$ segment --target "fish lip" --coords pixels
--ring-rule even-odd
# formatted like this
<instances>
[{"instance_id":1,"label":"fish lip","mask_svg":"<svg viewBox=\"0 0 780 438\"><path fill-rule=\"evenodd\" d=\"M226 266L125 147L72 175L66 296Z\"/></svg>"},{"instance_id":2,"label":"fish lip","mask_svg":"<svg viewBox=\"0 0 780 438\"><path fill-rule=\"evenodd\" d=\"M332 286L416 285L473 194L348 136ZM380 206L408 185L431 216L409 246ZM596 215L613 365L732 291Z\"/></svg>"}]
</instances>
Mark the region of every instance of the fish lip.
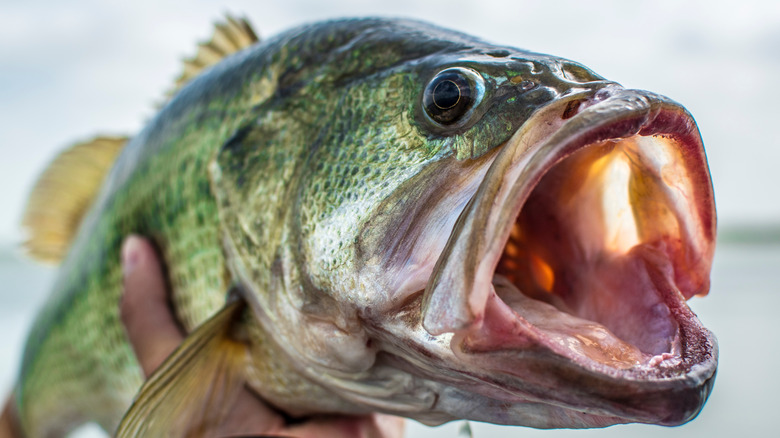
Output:
<instances>
[{"instance_id":1,"label":"fish lip","mask_svg":"<svg viewBox=\"0 0 780 438\"><path fill-rule=\"evenodd\" d=\"M701 291L706 293L710 265L714 249L715 215L711 183L698 128L689 113L680 105L664 97L644 91L610 87L587 95L573 94L539 111L517 132L495 159L482 184L459 218L421 299L422 325L428 333L435 336L453 332L452 349L462 348L462 341L483 323L490 298L487 287L480 295L479 282L492 277L513 223L530 193L547 171L572 154L597 142L639 136L666 135L676 138L698 174L696 188L696 247L701 263L694 268L706 279L692 280ZM671 291L665 299L681 328L680 363L671 370L618 370L592 361L572 357L549 347L532 327L521 327L528 344L501 351L461 351L455 355L473 364L476 357L492 354L507 364L501 377L487 371L481 379L529 398L585 412L595 417L617 417L630 421L672 425L687 422L698 414L711 391L717 367L717 343L713 334L701 325L682 297L675 298ZM522 378L523 372L513 373L510 369L516 361L506 353L524 350L536 350L540 354L528 361L527 367L552 369L560 368L553 386L572 384L581 389L580 394L557 398L547 386L528 387ZM520 170L518 176L505 176L510 169ZM532 123L547 123L546 127L535 129ZM576 114L571 115L572 102L577 102Z\"/></svg>"}]
</instances>

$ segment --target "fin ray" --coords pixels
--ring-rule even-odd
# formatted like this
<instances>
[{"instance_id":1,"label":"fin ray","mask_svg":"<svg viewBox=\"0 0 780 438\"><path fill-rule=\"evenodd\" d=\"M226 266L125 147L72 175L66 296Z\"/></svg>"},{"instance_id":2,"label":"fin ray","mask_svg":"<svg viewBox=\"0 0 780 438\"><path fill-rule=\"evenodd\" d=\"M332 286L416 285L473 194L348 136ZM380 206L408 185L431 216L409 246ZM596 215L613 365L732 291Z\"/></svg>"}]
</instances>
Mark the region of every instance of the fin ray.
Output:
<instances>
[{"instance_id":1,"label":"fin ray","mask_svg":"<svg viewBox=\"0 0 780 438\"><path fill-rule=\"evenodd\" d=\"M64 257L86 212L92 203L120 151L127 141L127 137L97 137L89 141L77 144L61 152L41 175L31 191L22 220L22 226L28 231L28 238L24 245L29 255L40 261L56 263Z\"/></svg>"},{"instance_id":2,"label":"fin ray","mask_svg":"<svg viewBox=\"0 0 780 438\"><path fill-rule=\"evenodd\" d=\"M204 436L219 425L226 416L233 400L237 397L245 382L244 374L248 359L248 350L246 344L233 338L234 325L246 307L243 301L235 300L191 333L173 354L156 370L142 388L117 429L116 438L156 436L177 437L193 437Z\"/></svg>"},{"instance_id":3,"label":"fin ray","mask_svg":"<svg viewBox=\"0 0 780 438\"><path fill-rule=\"evenodd\" d=\"M226 57L259 41L259 39L249 23L245 18L236 18L226 14L225 22L219 22L214 25L214 32L210 40L198 45L198 51L194 57L183 60L183 71L176 80L173 89L167 94L171 96L176 93L187 83L207 68L219 62Z\"/></svg>"}]
</instances>

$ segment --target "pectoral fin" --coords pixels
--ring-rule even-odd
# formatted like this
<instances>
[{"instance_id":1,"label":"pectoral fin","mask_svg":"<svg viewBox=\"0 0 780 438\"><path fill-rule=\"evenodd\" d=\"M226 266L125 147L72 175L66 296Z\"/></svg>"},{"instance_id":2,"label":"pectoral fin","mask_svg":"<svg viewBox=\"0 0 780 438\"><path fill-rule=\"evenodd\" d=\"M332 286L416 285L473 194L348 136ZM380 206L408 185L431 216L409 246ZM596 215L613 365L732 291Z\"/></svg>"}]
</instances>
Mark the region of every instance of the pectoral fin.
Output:
<instances>
[{"instance_id":1,"label":"pectoral fin","mask_svg":"<svg viewBox=\"0 0 780 438\"><path fill-rule=\"evenodd\" d=\"M245 383L244 374L248 361L247 346L241 338L238 323L246 305L241 299L232 302L190 334L174 353L158 368L141 389L133 404L122 420L116 433L116 438L137 437L205 437L224 420L232 404Z\"/></svg>"}]
</instances>

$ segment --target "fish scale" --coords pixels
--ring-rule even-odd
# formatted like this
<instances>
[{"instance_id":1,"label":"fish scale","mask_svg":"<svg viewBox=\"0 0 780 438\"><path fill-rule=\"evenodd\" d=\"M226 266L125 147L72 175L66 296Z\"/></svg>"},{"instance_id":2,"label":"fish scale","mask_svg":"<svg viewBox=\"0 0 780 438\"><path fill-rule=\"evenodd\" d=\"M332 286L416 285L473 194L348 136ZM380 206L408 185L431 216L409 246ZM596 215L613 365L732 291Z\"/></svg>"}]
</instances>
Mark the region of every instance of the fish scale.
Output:
<instances>
[{"instance_id":1,"label":"fish scale","mask_svg":"<svg viewBox=\"0 0 780 438\"><path fill-rule=\"evenodd\" d=\"M31 364L24 367L19 392L24 421L28 425L43 425L59 411L40 401L51 397L53 406L68 399L81 417L88 413L108 430L113 430L142 382L142 376L119 320L118 305L121 289L121 273L119 265L119 251L122 238L131 233L150 235L159 246L168 266L176 311L183 325L189 329L200 323L224 303L224 259L219 247L217 224L213 221L215 205L198 190L199 185L185 174L180 176L185 182L170 183L169 162L189 158L180 147L172 157L162 154L148 164L148 172L138 172L127 184L125 190L118 190L103 209L95 226L81 235L85 242L78 253L71 253L62 272L67 273L56 281L55 296L67 297L54 311L57 322L52 328L49 321L39 319L35 327L45 327L44 339L38 344L28 343L25 362ZM67 274L71 265L80 266L86 282ZM188 208L170 208L179 204L173 198L187 203ZM84 386L99 389L95 391L84 391ZM205 160L201 160L201 170L205 171ZM26 399L33 400L28 407L24 404ZM31 436L39 435L33 426ZM70 391L58 388L66 384Z\"/></svg>"},{"instance_id":2,"label":"fish scale","mask_svg":"<svg viewBox=\"0 0 780 438\"><path fill-rule=\"evenodd\" d=\"M217 207L209 184L208 167L218 149L227 142L254 107L264 104L263 96L278 96L305 85L317 64L301 57L301 53L323 56L377 22L368 21L292 31L266 43L263 47L232 60L236 70L225 67L187 88L141 133L126 146L95 205L90 212L60 272L46 310L37 318L27 346L17 392L22 420L30 436L44 436L50 428L66 430L87 420L97 421L107 430L113 430L143 381L142 376L119 319L118 306L121 291L120 248L123 237L133 233L150 236L159 248L168 269L176 314L187 330L193 329L223 305L227 288L225 259L221 245ZM307 103L316 100L316 85L301 107L307 111L293 122L299 133L291 133L287 142L268 143L255 149L257 156L244 158L256 167L250 181L264 188L262 193L252 192L252 205L257 205L257 223L274 224L277 211L264 206L278 205L292 174L289 165L310 146L303 140L309 120L329 110L327 106L313 113ZM380 63L347 49L345 71L382 67ZM335 165L342 164L340 153L320 159L334 165L330 181L338 181L341 176ZM287 117L268 114L268 126L289 126ZM268 247L281 237L265 232L257 238ZM326 199L311 199L311 205L319 215L319 206L332 204ZM279 78L281 90L275 95L273 77ZM260 257L257 271L269 267ZM216 90L207 86L215 82Z\"/></svg>"}]
</instances>

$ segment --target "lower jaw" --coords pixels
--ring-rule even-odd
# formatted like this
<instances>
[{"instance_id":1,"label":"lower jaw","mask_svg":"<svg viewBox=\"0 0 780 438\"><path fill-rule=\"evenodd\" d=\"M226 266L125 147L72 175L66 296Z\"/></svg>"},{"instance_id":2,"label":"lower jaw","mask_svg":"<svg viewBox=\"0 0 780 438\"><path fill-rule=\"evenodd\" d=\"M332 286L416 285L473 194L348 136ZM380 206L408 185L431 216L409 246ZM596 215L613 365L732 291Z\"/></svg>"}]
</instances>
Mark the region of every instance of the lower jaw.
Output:
<instances>
[{"instance_id":1,"label":"lower jaw","mask_svg":"<svg viewBox=\"0 0 780 438\"><path fill-rule=\"evenodd\" d=\"M548 426L544 421L532 427L602 427L615 424L636 422L672 426L688 422L700 412L713 386L717 361L717 349L714 337L703 327L685 304L677 299L678 305L669 307L673 319L682 321L675 332L670 352L655 355L646 353L610 333L608 329L594 322L581 320L572 323L569 328L588 326L578 335L533 320L544 313L523 316L522 312L549 305L538 301L522 309L515 309L516 302L507 304L498 294L488 298L483 324L472 332L455 334L449 345L468 375L484 382L484 386L469 384L470 388L485 396L517 406L542 404L551 412ZM549 311L563 314L555 317L572 321L578 319L555 309ZM519 299L527 305L531 298ZM672 295L679 293L671 289L666 292ZM659 274L648 272L648 276L655 277Z\"/></svg>"},{"instance_id":2,"label":"lower jaw","mask_svg":"<svg viewBox=\"0 0 780 438\"><path fill-rule=\"evenodd\" d=\"M483 395L519 404L545 404L562 423L542 427L601 427L617 423L636 422L672 425L686 423L697 415L712 388L717 360L717 349L713 335L703 327L687 305L685 298L676 285L668 260L651 244L640 244L624 254L611 260L612 269L630 270L630 277L650 299L647 305L665 310L653 320L665 329L662 334L652 337L658 340L658 349L650 351L620 337L600 323L573 315L547 302L529 297L499 274L495 275L482 319L468 330L456 333L451 340L452 351L470 370L469 374L478 376L490 385L481 390ZM626 319L637 318L628 314Z\"/></svg>"},{"instance_id":3,"label":"lower jaw","mask_svg":"<svg viewBox=\"0 0 780 438\"><path fill-rule=\"evenodd\" d=\"M614 221L589 234L587 228L577 230L576 218L592 214L600 205L571 202L585 207L559 210L533 205L542 213L520 214L517 220L521 227L518 243L525 255L520 261L526 268L514 272L499 261L498 271L493 276L483 313L466 329L455 332L451 344L453 352L466 363L478 365L481 374L502 386L497 394L532 403L546 400L578 418L575 410L586 412L579 421L594 421L590 426L629 422L645 422L671 425L686 422L698 413L711 389L717 357L714 339L687 306L686 299L698 292L688 281L684 255L697 252L685 232L687 218L653 222L645 229L642 221L629 214L622 224ZM561 222L543 237L538 237L539 223ZM557 181L542 188L567 192L571 183ZM634 206L629 199L622 201L628 211L640 214L647 208ZM602 199L601 187L590 190L599 196L581 195L584 200ZM653 206L671 203L670 199L658 198ZM692 267L692 276L702 275L702 267ZM535 202L532 192L527 203ZM545 186L545 176L538 185ZM581 222L592 224L591 218Z\"/></svg>"}]
</instances>

